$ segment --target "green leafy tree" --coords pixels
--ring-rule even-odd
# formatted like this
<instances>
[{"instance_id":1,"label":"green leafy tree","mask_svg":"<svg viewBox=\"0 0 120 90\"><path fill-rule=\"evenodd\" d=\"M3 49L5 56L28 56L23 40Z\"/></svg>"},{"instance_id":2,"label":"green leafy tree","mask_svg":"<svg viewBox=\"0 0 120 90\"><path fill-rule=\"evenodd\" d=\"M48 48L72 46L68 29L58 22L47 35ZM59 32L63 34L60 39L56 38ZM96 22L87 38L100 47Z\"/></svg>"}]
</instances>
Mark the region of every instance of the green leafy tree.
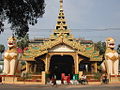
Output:
<instances>
[{"instance_id":1,"label":"green leafy tree","mask_svg":"<svg viewBox=\"0 0 120 90\"><path fill-rule=\"evenodd\" d=\"M4 52L5 48L5 46L1 44L0 45L0 53L2 54Z\"/></svg>"},{"instance_id":2,"label":"green leafy tree","mask_svg":"<svg viewBox=\"0 0 120 90\"><path fill-rule=\"evenodd\" d=\"M120 53L120 43L117 48L117 51L119 55Z\"/></svg>"},{"instance_id":3,"label":"green leafy tree","mask_svg":"<svg viewBox=\"0 0 120 90\"><path fill-rule=\"evenodd\" d=\"M19 38L18 37L17 46L23 50L25 50L23 49L27 47L29 43L29 38L27 33L24 38Z\"/></svg>"},{"instance_id":4,"label":"green leafy tree","mask_svg":"<svg viewBox=\"0 0 120 90\"><path fill-rule=\"evenodd\" d=\"M1 44L0 45L0 59L2 59L2 53L4 52L5 48L5 46Z\"/></svg>"},{"instance_id":5,"label":"green leafy tree","mask_svg":"<svg viewBox=\"0 0 120 90\"><path fill-rule=\"evenodd\" d=\"M29 30L29 24L33 25L37 23L37 19L43 16L44 12L45 12L44 7L45 9L45 4L44 0L0 0L0 33L4 31L4 23L2 23L6 20L8 20L8 24L9 23L11 24L11 28L15 34L19 37L24 37L27 33Z\"/></svg>"},{"instance_id":6,"label":"green leafy tree","mask_svg":"<svg viewBox=\"0 0 120 90\"><path fill-rule=\"evenodd\" d=\"M95 43L95 47L97 51L98 50L100 55L103 55L104 54L106 49L106 45L105 42L104 42L98 41L100 42Z\"/></svg>"}]
</instances>

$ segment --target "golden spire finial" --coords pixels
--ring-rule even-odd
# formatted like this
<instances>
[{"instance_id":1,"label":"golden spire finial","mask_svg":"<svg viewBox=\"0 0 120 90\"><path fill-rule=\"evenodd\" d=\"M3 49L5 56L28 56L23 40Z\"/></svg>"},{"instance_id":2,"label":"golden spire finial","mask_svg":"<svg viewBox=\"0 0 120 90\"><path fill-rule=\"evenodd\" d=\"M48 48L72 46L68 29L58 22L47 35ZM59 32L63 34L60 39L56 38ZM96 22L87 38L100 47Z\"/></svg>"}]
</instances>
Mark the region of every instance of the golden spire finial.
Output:
<instances>
[{"instance_id":1,"label":"golden spire finial","mask_svg":"<svg viewBox=\"0 0 120 90\"><path fill-rule=\"evenodd\" d=\"M63 0L60 0L60 9L62 9L63 5Z\"/></svg>"}]
</instances>

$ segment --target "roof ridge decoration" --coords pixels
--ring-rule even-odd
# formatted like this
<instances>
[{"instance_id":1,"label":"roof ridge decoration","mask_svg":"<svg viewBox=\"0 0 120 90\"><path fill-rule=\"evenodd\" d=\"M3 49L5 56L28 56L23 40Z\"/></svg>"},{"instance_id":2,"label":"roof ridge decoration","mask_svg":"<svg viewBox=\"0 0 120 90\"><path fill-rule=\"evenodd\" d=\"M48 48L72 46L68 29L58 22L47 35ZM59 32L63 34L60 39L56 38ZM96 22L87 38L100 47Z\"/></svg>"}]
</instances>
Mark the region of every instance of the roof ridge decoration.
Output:
<instances>
[{"instance_id":1,"label":"roof ridge decoration","mask_svg":"<svg viewBox=\"0 0 120 90\"><path fill-rule=\"evenodd\" d=\"M44 45L38 45L34 46L36 45L31 45L29 46L27 51L25 53L24 51L24 56L22 57L29 56L27 59L31 57L31 59L35 59L34 58L44 54L48 52L49 49L54 47L55 46L61 44L59 43L64 43L64 44L69 46L73 48L74 49L76 49L78 53L84 56L86 56L90 58L91 58L97 55L98 57L99 53L97 50L96 53L92 53L94 52L94 47L92 46L90 46L91 50L90 49L91 54L87 51L85 46L83 44L83 46L79 43L75 41L70 41L70 40L66 38L67 39L64 39L60 37L59 36L56 40L50 41L52 40L46 41L42 44ZM35 53L36 52L38 53Z\"/></svg>"},{"instance_id":2,"label":"roof ridge decoration","mask_svg":"<svg viewBox=\"0 0 120 90\"><path fill-rule=\"evenodd\" d=\"M49 37L52 39L56 39L56 38L61 36L65 38L72 39L73 39L73 35L70 34L70 29L69 31L68 27L66 23L65 16L63 8L63 0L60 0L60 7L57 21L56 26L54 30L54 33Z\"/></svg>"},{"instance_id":3,"label":"roof ridge decoration","mask_svg":"<svg viewBox=\"0 0 120 90\"><path fill-rule=\"evenodd\" d=\"M60 0L60 9L64 8L63 7L63 0Z\"/></svg>"}]
</instances>

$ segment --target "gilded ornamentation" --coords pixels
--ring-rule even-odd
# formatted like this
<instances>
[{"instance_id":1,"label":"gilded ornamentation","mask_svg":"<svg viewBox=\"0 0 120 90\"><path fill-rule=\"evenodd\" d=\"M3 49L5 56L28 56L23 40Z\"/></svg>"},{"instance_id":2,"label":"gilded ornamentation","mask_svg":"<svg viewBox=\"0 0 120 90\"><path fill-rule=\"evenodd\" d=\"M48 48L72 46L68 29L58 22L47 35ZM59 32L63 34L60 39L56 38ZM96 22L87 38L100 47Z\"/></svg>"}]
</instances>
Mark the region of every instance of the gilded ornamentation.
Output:
<instances>
[{"instance_id":1,"label":"gilded ornamentation","mask_svg":"<svg viewBox=\"0 0 120 90\"><path fill-rule=\"evenodd\" d=\"M42 60L47 63L45 63L47 68L45 69L47 70L49 66L50 62L50 58L48 57L47 56L49 53L51 58L52 55L69 55L73 56L74 60L75 59L74 61L77 66L74 66L77 68L78 66L78 62L77 60L81 61L78 59L82 57L78 57L81 56L83 56L87 58L91 61L101 61L103 57L99 56L99 52L94 50L94 44L87 45L83 44L81 44L79 40L78 42L74 37L70 32L70 31L67 26L66 21L64 14L63 5L63 0L60 0L60 8L58 16L57 23L52 35L50 35L50 39L49 37L48 41L43 41L45 42L35 45L37 44L30 44L27 51L25 51L22 57L22 60L31 61L35 61L36 56L37 57L44 56L39 60ZM50 52L50 50L59 45L64 45L69 47L71 47L69 48L73 50L73 52L64 52L64 48L63 51L62 53L62 51L58 53L56 52L57 53L53 52ZM78 73L78 69L76 69L76 71L74 72ZM46 58L46 59L44 58L45 56Z\"/></svg>"}]
</instances>

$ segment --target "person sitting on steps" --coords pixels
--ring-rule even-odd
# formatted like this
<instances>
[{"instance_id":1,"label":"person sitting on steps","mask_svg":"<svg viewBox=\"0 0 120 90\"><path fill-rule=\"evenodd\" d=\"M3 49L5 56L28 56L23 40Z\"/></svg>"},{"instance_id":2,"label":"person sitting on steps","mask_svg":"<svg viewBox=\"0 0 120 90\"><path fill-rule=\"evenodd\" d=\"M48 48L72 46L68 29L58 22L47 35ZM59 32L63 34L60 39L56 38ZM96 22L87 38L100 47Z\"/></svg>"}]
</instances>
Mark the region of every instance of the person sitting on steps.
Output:
<instances>
[{"instance_id":1,"label":"person sitting on steps","mask_svg":"<svg viewBox=\"0 0 120 90\"><path fill-rule=\"evenodd\" d=\"M86 76L87 75L82 75L79 81L78 82L84 85L87 84L88 84L88 82Z\"/></svg>"}]
</instances>

